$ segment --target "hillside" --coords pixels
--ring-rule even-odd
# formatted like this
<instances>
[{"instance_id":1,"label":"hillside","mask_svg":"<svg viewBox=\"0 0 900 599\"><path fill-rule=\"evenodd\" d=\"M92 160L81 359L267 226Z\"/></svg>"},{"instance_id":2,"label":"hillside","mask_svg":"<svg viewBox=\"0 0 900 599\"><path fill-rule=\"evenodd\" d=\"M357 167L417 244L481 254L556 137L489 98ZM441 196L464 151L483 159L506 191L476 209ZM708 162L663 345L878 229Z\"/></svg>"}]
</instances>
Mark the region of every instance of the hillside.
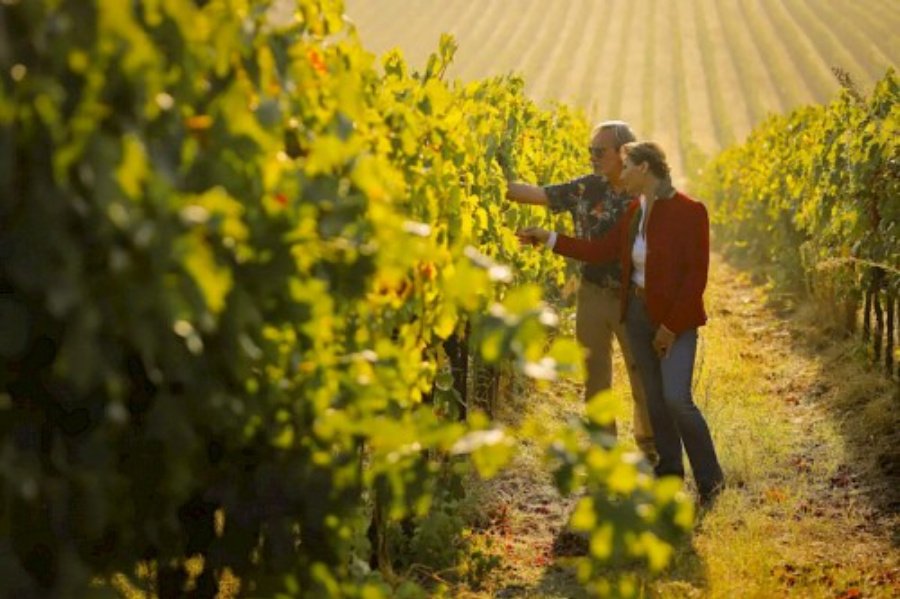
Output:
<instances>
[{"instance_id":1,"label":"hillside","mask_svg":"<svg viewBox=\"0 0 900 599\"><path fill-rule=\"evenodd\" d=\"M707 155L743 137L769 113L780 113L802 104L827 101L839 88L830 67L844 68L862 87L868 87L882 75L888 66L900 64L900 4L883 0L761 0L753 3L736 0L552 0L481 1L477 0L347 0L346 15L356 25L365 46L378 54L399 46L412 65L421 67L443 31L454 35L460 46L449 75L466 80L515 71L525 75L527 93L539 101L557 100L583 107L591 120L621 118L631 122L641 137L658 139L668 149L677 172L684 173L697 149Z\"/></svg>"}]
</instances>

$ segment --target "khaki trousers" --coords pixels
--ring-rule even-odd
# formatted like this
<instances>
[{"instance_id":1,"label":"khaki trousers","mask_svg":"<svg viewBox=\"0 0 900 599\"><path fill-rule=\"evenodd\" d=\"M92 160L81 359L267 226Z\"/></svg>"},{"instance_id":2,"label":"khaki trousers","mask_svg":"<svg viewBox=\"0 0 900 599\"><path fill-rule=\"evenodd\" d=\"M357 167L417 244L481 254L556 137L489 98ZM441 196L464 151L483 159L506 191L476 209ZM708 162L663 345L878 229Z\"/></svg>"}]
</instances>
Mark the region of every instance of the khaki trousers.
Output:
<instances>
[{"instance_id":1,"label":"khaki trousers","mask_svg":"<svg viewBox=\"0 0 900 599\"><path fill-rule=\"evenodd\" d=\"M641 383L624 324L620 320L620 302L618 290L604 287L582 280L577 295L576 318L576 338L586 351L585 401L598 392L612 388L612 337L616 337L623 355L634 401L633 425L635 441L639 449L653 461L656 453L645 393ZM610 433L615 434L615 424Z\"/></svg>"}]
</instances>

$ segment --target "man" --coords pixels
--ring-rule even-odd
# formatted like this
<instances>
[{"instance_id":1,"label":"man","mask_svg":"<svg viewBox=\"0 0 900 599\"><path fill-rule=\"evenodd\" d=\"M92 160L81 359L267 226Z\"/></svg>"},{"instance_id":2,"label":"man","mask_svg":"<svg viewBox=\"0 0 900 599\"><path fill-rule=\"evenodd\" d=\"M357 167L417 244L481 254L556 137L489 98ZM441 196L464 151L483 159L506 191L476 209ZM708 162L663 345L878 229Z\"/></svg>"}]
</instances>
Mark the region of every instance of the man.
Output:
<instances>
[{"instance_id":1,"label":"man","mask_svg":"<svg viewBox=\"0 0 900 599\"><path fill-rule=\"evenodd\" d=\"M612 337L616 336L623 354L634 400L634 433L636 444L652 463L656 461L656 454L644 391L638 376L620 314L619 294L620 268L617 260L606 264L582 264L576 308L576 337L586 351L585 400L612 386ZM518 203L547 206L553 212L569 211L573 219L576 238L599 238L611 229L626 209L631 199L621 184L620 177L623 165L619 150L623 145L636 139L629 126L621 121L606 121L596 126L591 135L590 158L594 173L565 183L542 187L514 182L508 184L507 198ZM616 431L614 423L608 432L615 437Z\"/></svg>"}]
</instances>

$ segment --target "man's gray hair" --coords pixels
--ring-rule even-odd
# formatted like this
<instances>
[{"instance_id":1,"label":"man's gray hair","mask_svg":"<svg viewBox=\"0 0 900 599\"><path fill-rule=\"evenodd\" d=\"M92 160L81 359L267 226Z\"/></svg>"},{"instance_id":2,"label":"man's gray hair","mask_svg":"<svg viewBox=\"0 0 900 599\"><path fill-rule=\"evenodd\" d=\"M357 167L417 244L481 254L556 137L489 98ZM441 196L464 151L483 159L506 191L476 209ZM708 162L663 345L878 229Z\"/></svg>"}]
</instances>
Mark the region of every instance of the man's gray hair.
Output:
<instances>
[{"instance_id":1,"label":"man's gray hair","mask_svg":"<svg viewBox=\"0 0 900 599\"><path fill-rule=\"evenodd\" d=\"M619 120L609 120L598 123L593 129L591 135L592 138L598 134L601 130L612 130L614 134L616 150L620 149L624 144L636 141L636 137L630 126L627 122Z\"/></svg>"}]
</instances>

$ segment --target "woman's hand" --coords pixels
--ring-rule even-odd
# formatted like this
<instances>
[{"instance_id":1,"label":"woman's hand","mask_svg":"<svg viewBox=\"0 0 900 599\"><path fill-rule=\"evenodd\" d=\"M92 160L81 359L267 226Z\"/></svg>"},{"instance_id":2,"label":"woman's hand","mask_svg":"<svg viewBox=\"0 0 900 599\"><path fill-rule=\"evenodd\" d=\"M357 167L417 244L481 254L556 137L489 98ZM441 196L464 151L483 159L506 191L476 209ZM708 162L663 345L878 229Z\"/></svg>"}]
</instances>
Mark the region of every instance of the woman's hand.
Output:
<instances>
[{"instance_id":1,"label":"woman's hand","mask_svg":"<svg viewBox=\"0 0 900 599\"><path fill-rule=\"evenodd\" d=\"M522 244L538 245L546 243L550 235L550 232L540 227L527 227L516 232L516 234Z\"/></svg>"},{"instance_id":2,"label":"woman's hand","mask_svg":"<svg viewBox=\"0 0 900 599\"><path fill-rule=\"evenodd\" d=\"M660 325L653 341L653 346L659 357L661 359L668 357L676 337L676 335L664 325Z\"/></svg>"}]
</instances>

